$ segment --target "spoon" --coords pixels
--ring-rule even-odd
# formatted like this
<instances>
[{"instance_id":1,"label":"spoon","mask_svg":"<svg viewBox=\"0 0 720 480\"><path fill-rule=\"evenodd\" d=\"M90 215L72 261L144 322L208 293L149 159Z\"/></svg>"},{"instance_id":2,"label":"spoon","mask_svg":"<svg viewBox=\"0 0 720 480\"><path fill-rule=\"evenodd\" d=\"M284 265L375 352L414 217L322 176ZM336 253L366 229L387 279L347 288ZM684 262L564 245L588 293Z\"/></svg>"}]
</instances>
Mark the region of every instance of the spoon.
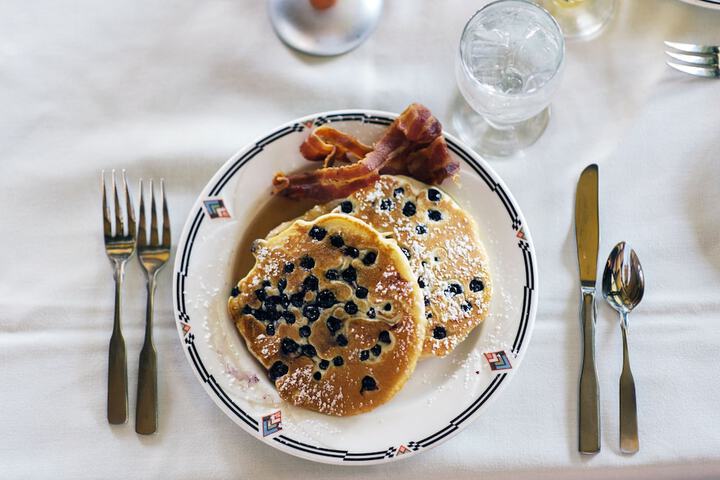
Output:
<instances>
[{"instance_id":1,"label":"spoon","mask_svg":"<svg viewBox=\"0 0 720 480\"><path fill-rule=\"evenodd\" d=\"M613 249L608 258L603 275L602 286L603 295L608 302L620 315L623 340L623 365L619 385L620 415L620 448L623 453L636 453L639 449L636 397L635 385L629 362L628 341L628 315L641 301L644 291L644 274L636 253L623 242L619 242Z\"/></svg>"}]
</instances>

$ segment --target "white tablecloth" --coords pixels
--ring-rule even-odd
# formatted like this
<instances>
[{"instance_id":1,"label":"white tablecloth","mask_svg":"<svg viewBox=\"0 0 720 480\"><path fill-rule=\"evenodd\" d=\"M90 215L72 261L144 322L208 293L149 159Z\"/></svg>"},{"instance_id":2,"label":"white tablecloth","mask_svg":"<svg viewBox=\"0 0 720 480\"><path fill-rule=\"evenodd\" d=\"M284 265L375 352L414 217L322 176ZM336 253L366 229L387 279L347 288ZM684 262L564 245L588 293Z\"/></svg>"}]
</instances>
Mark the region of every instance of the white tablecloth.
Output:
<instances>
[{"instance_id":1,"label":"white tablecloth","mask_svg":"<svg viewBox=\"0 0 720 480\"><path fill-rule=\"evenodd\" d=\"M169 267L161 275L157 298L155 335L160 363L160 432L152 437L137 436L133 429L137 359L144 328L144 280L134 260L127 271L124 328L129 357L131 424L110 427L105 418L107 344L112 326L113 284L100 233L99 173L102 168L127 168L133 178L166 177L176 239L193 200L214 171L241 146L276 125L310 112L353 107L398 111L412 101L421 101L447 121L455 92L453 57L463 24L484 1L388 0L379 29L358 50L338 58L316 59L292 53L274 36L261 0L172 1L6 0L0 2L0 343L0 478L373 478L476 478L481 474L520 478L720 478L720 143L720 82L690 78L664 67L662 39L720 42L720 14L672 1L623 1L613 25L595 41L568 44L564 84L554 101L550 126L538 144L515 158L491 162L519 201L533 234L539 263L540 303L529 352L509 387L471 427L449 442L409 460L376 467L332 467L301 460L271 449L242 431L220 411L202 389L185 360L173 323ZM617 383L621 362L621 337L615 316L607 306L599 306L597 349L602 397L602 453L588 457L577 454L577 386L579 366L578 292L573 221L574 189L580 170L592 161L601 164L601 258L622 238L635 244L646 272L646 297L631 319L632 363L638 387L641 451L630 458L619 453Z\"/></svg>"}]
</instances>

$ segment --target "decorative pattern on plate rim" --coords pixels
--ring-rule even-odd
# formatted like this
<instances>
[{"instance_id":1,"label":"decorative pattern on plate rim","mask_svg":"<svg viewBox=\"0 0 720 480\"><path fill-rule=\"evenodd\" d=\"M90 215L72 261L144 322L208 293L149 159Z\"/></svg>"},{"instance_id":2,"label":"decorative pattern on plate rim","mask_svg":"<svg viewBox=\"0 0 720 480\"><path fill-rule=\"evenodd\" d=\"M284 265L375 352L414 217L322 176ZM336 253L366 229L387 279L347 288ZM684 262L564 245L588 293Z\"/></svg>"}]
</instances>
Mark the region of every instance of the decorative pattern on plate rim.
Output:
<instances>
[{"instance_id":1,"label":"decorative pattern on plate rim","mask_svg":"<svg viewBox=\"0 0 720 480\"><path fill-rule=\"evenodd\" d=\"M495 371L502 370L509 370L513 368L506 353L503 349L502 351L483 353L486 359L490 366L491 370Z\"/></svg>"},{"instance_id":2,"label":"decorative pattern on plate rim","mask_svg":"<svg viewBox=\"0 0 720 480\"><path fill-rule=\"evenodd\" d=\"M262 417L260 432L263 438L275 434L282 430L282 418L281 409Z\"/></svg>"},{"instance_id":3,"label":"decorative pattern on plate rim","mask_svg":"<svg viewBox=\"0 0 720 480\"><path fill-rule=\"evenodd\" d=\"M230 218L230 214L226 207L223 198L208 198L203 201L207 215L212 219L225 218Z\"/></svg>"},{"instance_id":4,"label":"decorative pattern on plate rim","mask_svg":"<svg viewBox=\"0 0 720 480\"><path fill-rule=\"evenodd\" d=\"M486 168L446 134L447 146L455 154L486 183L489 189L497 195L509 216L510 227L516 232L523 231L522 236L517 235L525 269L525 280L520 322L514 340L511 353L517 357L525 341L535 296L535 260L529 240L524 233L523 226L519 213L504 188ZM301 442L281 434L271 436L265 441L273 441L283 445L282 449L305 457L309 454L321 462L346 464L354 462L380 463L384 460L397 458L396 447L391 446L384 450L369 452L351 452L347 450L326 448ZM236 417L240 425L251 431L258 431L260 422L241 408L222 388L213 375L209 373L198 353L192 333L185 335L186 354L200 379L206 386L206 390L223 404L228 413ZM186 309L185 284L194 242L205 216L201 207L190 219L179 248L175 267L176 275L174 286L174 303L179 322L191 323ZM412 452L431 447L441 440L458 432L491 397L507 378L510 372L496 374L478 397L443 428L419 440L405 442L405 448ZM238 171L246 165L270 143L295 132L302 132L306 127L308 116L305 120L283 127L258 141L235 159L224 166L222 175L210 188L209 195L217 196ZM314 117L313 125L318 126L328 123L353 121L388 126L395 119L391 116L358 112L343 112Z\"/></svg>"}]
</instances>

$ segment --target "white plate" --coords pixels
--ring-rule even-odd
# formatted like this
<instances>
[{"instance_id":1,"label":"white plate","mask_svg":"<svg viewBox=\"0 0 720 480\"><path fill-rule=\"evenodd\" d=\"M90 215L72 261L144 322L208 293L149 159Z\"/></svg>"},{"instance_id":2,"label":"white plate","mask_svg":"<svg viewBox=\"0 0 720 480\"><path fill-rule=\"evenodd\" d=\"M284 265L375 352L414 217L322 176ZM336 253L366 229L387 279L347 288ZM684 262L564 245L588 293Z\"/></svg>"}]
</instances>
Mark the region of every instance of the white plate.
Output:
<instances>
[{"instance_id":1,"label":"white plate","mask_svg":"<svg viewBox=\"0 0 720 480\"><path fill-rule=\"evenodd\" d=\"M718 10L720 7L720 0L680 0L686 3L705 8Z\"/></svg>"},{"instance_id":2,"label":"white plate","mask_svg":"<svg viewBox=\"0 0 720 480\"><path fill-rule=\"evenodd\" d=\"M442 186L477 219L489 257L494 291L489 318L446 358L421 360L405 387L389 402L371 412L347 418L332 417L301 409L282 402L260 366L250 355L226 312L226 301L234 284L233 269L241 237L258 210L269 200L271 180L277 170L290 171L309 166L297 150L311 128L328 123L371 144L396 115L385 112L354 110L312 115L287 124L239 151L210 180L191 210L178 245L173 280L174 307L180 339L191 366L210 397L232 420L268 445L294 455L319 462L342 464L373 464L413 456L443 442L458 433L487 408L488 400L497 397L517 370L530 340L537 303L537 266L530 233L517 204L503 182L481 158L450 135L445 134L452 154L461 162L460 186L448 181Z\"/></svg>"}]
</instances>

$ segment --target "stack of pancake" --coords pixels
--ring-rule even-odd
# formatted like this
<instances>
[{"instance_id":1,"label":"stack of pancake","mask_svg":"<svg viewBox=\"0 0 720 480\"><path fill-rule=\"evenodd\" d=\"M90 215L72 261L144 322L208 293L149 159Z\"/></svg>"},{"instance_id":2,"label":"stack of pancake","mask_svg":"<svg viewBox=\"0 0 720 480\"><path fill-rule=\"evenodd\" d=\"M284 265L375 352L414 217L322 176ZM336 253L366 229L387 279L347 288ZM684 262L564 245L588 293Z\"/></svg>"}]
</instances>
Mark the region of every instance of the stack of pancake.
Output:
<instances>
[{"instance_id":1,"label":"stack of pancake","mask_svg":"<svg viewBox=\"0 0 720 480\"><path fill-rule=\"evenodd\" d=\"M488 262L475 221L443 190L403 176L383 175L373 184L354 192L349 197L318 205L296 220L280 225L252 246L256 264L234 289L228 305L231 316L250 351L266 369L282 398L295 405L331 415L344 416L367 412L388 401L404 385L422 356L446 356L487 316L491 293Z\"/></svg>"}]
</instances>

